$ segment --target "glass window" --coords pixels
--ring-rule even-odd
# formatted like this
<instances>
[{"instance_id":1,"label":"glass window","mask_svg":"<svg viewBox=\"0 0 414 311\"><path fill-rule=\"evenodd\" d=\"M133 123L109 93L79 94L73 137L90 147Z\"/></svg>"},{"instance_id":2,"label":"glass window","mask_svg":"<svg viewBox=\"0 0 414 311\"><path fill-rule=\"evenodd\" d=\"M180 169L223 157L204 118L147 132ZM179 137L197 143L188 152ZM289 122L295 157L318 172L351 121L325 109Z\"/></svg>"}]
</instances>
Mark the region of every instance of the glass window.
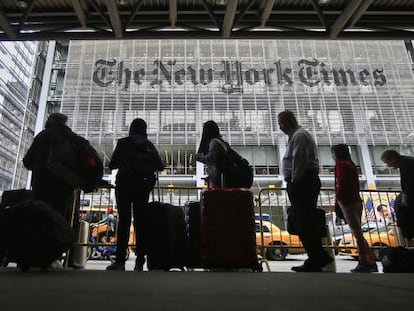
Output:
<instances>
[{"instance_id":1,"label":"glass window","mask_svg":"<svg viewBox=\"0 0 414 311\"><path fill-rule=\"evenodd\" d=\"M196 150L190 146L180 145L162 145L158 147L162 159L165 165L165 170L160 174L165 175L195 175L195 165L196 167L195 158L195 154Z\"/></svg>"},{"instance_id":2,"label":"glass window","mask_svg":"<svg viewBox=\"0 0 414 311\"><path fill-rule=\"evenodd\" d=\"M276 147L272 146L232 146L232 148L238 152L242 156L249 161L250 165L253 166L255 175L278 175L279 171L278 152Z\"/></svg>"}]
</instances>

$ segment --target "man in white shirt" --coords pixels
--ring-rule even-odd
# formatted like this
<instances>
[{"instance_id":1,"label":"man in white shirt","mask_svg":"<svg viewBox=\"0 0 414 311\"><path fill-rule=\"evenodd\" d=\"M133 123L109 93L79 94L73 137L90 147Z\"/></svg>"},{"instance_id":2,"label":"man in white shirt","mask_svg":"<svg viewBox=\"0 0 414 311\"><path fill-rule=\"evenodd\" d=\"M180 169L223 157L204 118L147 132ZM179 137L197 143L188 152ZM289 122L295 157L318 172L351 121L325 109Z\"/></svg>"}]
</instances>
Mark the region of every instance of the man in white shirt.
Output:
<instances>
[{"instance_id":1,"label":"man in white shirt","mask_svg":"<svg viewBox=\"0 0 414 311\"><path fill-rule=\"evenodd\" d=\"M291 205L289 213L289 217L294 216L295 227L297 227L299 237L308 255L308 259L300 266L292 267L292 270L298 272L315 272L332 271L332 265L334 265L334 259L322 248L321 235L322 236L320 219L317 212L317 201L321 185L318 174L319 164L316 145L314 140L307 131L300 127L293 113L289 110L285 110L278 115L279 128L289 137L286 151L282 161L284 179L287 184L287 189L288 195Z\"/></svg>"}]
</instances>

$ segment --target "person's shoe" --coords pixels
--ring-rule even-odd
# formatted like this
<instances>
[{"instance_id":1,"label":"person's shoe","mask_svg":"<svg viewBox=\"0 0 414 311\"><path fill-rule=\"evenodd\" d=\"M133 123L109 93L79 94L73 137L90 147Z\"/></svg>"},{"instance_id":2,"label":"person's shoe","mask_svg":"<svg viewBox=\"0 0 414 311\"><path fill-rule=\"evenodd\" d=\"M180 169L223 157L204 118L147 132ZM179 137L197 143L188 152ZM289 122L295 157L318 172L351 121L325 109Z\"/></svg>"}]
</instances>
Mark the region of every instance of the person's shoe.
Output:
<instances>
[{"instance_id":1,"label":"person's shoe","mask_svg":"<svg viewBox=\"0 0 414 311\"><path fill-rule=\"evenodd\" d=\"M378 268L376 263L364 264L359 263L355 268L350 271L353 273L369 273L378 272Z\"/></svg>"},{"instance_id":2,"label":"person's shoe","mask_svg":"<svg viewBox=\"0 0 414 311\"><path fill-rule=\"evenodd\" d=\"M49 267L53 269L63 269L63 265L61 261L60 260L56 260L52 262Z\"/></svg>"},{"instance_id":3,"label":"person's shoe","mask_svg":"<svg viewBox=\"0 0 414 311\"><path fill-rule=\"evenodd\" d=\"M322 272L322 269L317 267L312 266L308 264L307 265L306 262L302 265L298 266L294 266L290 269L293 271L298 272Z\"/></svg>"},{"instance_id":4,"label":"person's shoe","mask_svg":"<svg viewBox=\"0 0 414 311\"><path fill-rule=\"evenodd\" d=\"M306 259L304 263L302 265L298 266L294 266L290 269L293 271L298 272L322 272L322 270L321 268L314 265L313 265L309 259Z\"/></svg>"},{"instance_id":5,"label":"person's shoe","mask_svg":"<svg viewBox=\"0 0 414 311\"><path fill-rule=\"evenodd\" d=\"M109 271L125 271L125 264L123 263L119 263L115 262L113 263L108 266L107 266L106 270Z\"/></svg>"},{"instance_id":6,"label":"person's shoe","mask_svg":"<svg viewBox=\"0 0 414 311\"><path fill-rule=\"evenodd\" d=\"M332 261L325 265L321 268L322 272L326 272L335 273L336 271L336 265L335 260L332 260Z\"/></svg>"},{"instance_id":7,"label":"person's shoe","mask_svg":"<svg viewBox=\"0 0 414 311\"><path fill-rule=\"evenodd\" d=\"M74 262L72 262L68 264L68 267L78 270L84 269L84 266L81 264Z\"/></svg>"},{"instance_id":8,"label":"person's shoe","mask_svg":"<svg viewBox=\"0 0 414 311\"><path fill-rule=\"evenodd\" d=\"M323 263L319 264L317 264L311 263L309 259L305 260L304 264L300 266L295 266L291 268L292 271L299 272L336 272L335 261L332 257L328 256L327 256Z\"/></svg>"}]
</instances>

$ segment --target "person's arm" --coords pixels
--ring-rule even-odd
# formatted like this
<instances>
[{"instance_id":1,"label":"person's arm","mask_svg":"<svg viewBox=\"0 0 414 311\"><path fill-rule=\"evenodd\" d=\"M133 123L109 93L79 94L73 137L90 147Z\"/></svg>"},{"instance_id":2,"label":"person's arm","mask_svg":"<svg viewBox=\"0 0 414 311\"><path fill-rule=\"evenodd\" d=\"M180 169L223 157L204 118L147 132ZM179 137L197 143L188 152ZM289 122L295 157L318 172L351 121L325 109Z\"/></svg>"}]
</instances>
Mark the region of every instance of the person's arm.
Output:
<instances>
[{"instance_id":1,"label":"person's arm","mask_svg":"<svg viewBox=\"0 0 414 311\"><path fill-rule=\"evenodd\" d=\"M165 168L165 166L161 157L157 149L151 141L151 152L153 156L154 160L155 158L155 163L157 171L163 171Z\"/></svg>"},{"instance_id":2,"label":"person's arm","mask_svg":"<svg viewBox=\"0 0 414 311\"><path fill-rule=\"evenodd\" d=\"M121 160L121 156L122 152L121 151L122 149L120 140L118 140L117 144L114 150L110 161L108 164L109 169L111 169L111 170L120 168Z\"/></svg>"},{"instance_id":3,"label":"person's arm","mask_svg":"<svg viewBox=\"0 0 414 311\"><path fill-rule=\"evenodd\" d=\"M196 156L196 160L205 164L209 165L213 165L217 163L220 152L220 148L222 148L220 144L215 138L210 141L208 153L204 154L205 153L197 153Z\"/></svg>"},{"instance_id":4,"label":"person's arm","mask_svg":"<svg viewBox=\"0 0 414 311\"><path fill-rule=\"evenodd\" d=\"M39 153L43 154L42 155L42 158L47 158L48 151L49 149L49 145L46 139L46 137L43 131L42 131L34 138L33 143L32 143L23 159L23 163L26 168L30 170L34 170L33 169L38 163Z\"/></svg>"},{"instance_id":5,"label":"person's arm","mask_svg":"<svg viewBox=\"0 0 414 311\"><path fill-rule=\"evenodd\" d=\"M310 143L306 135L302 134L303 133L299 133L292 138L291 146L292 148L292 166L291 179L293 183L299 183L304 176L306 171L308 167Z\"/></svg>"},{"instance_id":6,"label":"person's arm","mask_svg":"<svg viewBox=\"0 0 414 311\"><path fill-rule=\"evenodd\" d=\"M347 174L347 170L345 166L341 163L340 162L336 164L335 169L335 187L336 201L342 203L346 200L345 196L345 192L344 190L348 187L346 175Z\"/></svg>"},{"instance_id":7,"label":"person's arm","mask_svg":"<svg viewBox=\"0 0 414 311\"><path fill-rule=\"evenodd\" d=\"M26 154L23 159L23 163L24 165L27 169L32 170L34 166L35 159L36 141L36 137L33 142L29 148Z\"/></svg>"},{"instance_id":8,"label":"person's arm","mask_svg":"<svg viewBox=\"0 0 414 311\"><path fill-rule=\"evenodd\" d=\"M409 159L403 159L401 163L400 171L401 177L401 182L402 192L401 201L404 206L410 206L414 205L414 161L409 161Z\"/></svg>"}]
</instances>

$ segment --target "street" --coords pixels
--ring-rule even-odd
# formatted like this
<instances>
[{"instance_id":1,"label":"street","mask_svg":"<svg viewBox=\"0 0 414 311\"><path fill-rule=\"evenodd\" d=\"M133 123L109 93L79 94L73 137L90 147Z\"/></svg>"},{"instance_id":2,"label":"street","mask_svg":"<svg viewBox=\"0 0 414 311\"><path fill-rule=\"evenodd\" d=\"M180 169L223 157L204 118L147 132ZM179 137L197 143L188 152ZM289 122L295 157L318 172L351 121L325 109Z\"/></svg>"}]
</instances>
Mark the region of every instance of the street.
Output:
<instances>
[{"instance_id":1,"label":"street","mask_svg":"<svg viewBox=\"0 0 414 311\"><path fill-rule=\"evenodd\" d=\"M268 261L270 269L270 272L292 272L290 267L294 266L301 265L306 258L307 258L305 254L301 255L290 255L283 261ZM349 273L351 269L355 268L358 262L350 257L340 256L336 256L336 272L341 273ZM108 260L89 260L87 262L86 269L91 270L105 270L106 266L110 263ZM126 263L126 271L132 271L134 267L135 261L134 256L131 256ZM379 272L382 273L382 266L380 262L377 262ZM265 264L263 264L263 272L269 272ZM145 265L144 267L144 271L148 271Z\"/></svg>"}]
</instances>

